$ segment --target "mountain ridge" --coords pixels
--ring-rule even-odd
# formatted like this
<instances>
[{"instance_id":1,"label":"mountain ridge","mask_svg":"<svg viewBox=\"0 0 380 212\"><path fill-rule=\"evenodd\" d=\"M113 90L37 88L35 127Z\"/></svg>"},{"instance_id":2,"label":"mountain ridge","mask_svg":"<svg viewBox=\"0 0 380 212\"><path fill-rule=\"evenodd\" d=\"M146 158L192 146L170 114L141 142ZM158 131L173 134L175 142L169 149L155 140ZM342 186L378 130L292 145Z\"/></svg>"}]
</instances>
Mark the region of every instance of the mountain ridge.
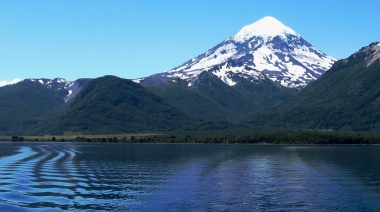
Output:
<instances>
[{"instance_id":1,"label":"mountain ridge","mask_svg":"<svg viewBox=\"0 0 380 212\"><path fill-rule=\"evenodd\" d=\"M249 118L247 122L252 125L273 128L310 129L320 130L371 131L380 130L380 88L376 85L380 84L380 59L379 54L380 46L380 42L374 42L358 51L347 58L338 61L320 78L306 87L287 102L260 114L256 114Z\"/></svg>"}]
</instances>

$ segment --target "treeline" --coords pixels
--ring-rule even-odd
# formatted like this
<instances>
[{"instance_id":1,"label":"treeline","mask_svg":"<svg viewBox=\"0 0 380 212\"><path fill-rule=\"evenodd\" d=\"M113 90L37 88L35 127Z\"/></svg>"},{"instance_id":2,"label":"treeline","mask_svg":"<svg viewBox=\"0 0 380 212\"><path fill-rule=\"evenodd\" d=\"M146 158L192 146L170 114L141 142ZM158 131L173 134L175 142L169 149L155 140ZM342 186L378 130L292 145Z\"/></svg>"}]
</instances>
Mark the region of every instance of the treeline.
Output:
<instances>
[{"instance_id":1,"label":"treeline","mask_svg":"<svg viewBox=\"0 0 380 212\"><path fill-rule=\"evenodd\" d=\"M346 133L338 132L285 132L281 131L271 132L253 132L245 131L243 132L227 132L223 134L212 132L199 134L201 133L181 133L170 135L152 135L130 136L116 136L102 137L80 136L73 138L58 138L54 137L41 139L36 138L31 139L15 136L11 136L11 141L44 141L67 142L91 142L114 143L198 143L231 144L322 144L326 145L331 144L380 144L380 134L366 134L351 132Z\"/></svg>"},{"instance_id":2,"label":"treeline","mask_svg":"<svg viewBox=\"0 0 380 212\"><path fill-rule=\"evenodd\" d=\"M237 134L233 134L218 136L197 135L195 136L188 135L184 136L163 136L152 139L153 138L144 138L137 140L140 142L172 143L204 143L227 144L326 144L380 144L380 135L373 135L349 134L342 134L311 132L287 132L283 133L261 133L246 135Z\"/></svg>"}]
</instances>

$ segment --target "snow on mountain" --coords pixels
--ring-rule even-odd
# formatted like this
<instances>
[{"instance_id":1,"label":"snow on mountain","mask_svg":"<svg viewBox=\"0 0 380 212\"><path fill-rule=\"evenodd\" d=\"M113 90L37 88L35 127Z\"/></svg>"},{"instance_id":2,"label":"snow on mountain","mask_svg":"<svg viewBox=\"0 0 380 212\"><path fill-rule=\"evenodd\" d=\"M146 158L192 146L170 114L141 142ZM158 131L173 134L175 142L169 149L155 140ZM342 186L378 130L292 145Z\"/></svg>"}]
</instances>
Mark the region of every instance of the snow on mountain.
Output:
<instances>
[{"instance_id":1,"label":"snow on mountain","mask_svg":"<svg viewBox=\"0 0 380 212\"><path fill-rule=\"evenodd\" d=\"M35 79L31 78L33 79L25 79L30 81L39 83L45 86L50 89L54 89L60 91L64 90L68 91L64 98L66 102L75 96L79 91L84 84L88 79L80 79L73 81L68 81L62 78L49 79L43 78L39 79Z\"/></svg>"},{"instance_id":2,"label":"snow on mountain","mask_svg":"<svg viewBox=\"0 0 380 212\"><path fill-rule=\"evenodd\" d=\"M20 80L22 79L16 78L10 81L0 81L0 87L4 87L3 86L15 84L23 80Z\"/></svg>"},{"instance_id":3,"label":"snow on mountain","mask_svg":"<svg viewBox=\"0 0 380 212\"><path fill-rule=\"evenodd\" d=\"M281 36L286 39L286 38L287 37L283 35L289 34L298 35L295 31L288 27L284 25L279 21L273 17L268 16L250 25L248 25L242 28L237 34L233 36L233 39L237 42L243 43L255 36L258 36L269 39L269 38L277 36Z\"/></svg>"},{"instance_id":4,"label":"snow on mountain","mask_svg":"<svg viewBox=\"0 0 380 212\"><path fill-rule=\"evenodd\" d=\"M164 78L169 78L173 81L184 80L188 82L188 86L192 86L191 81L204 71L208 71L217 76L228 85L232 86L239 82L239 78L244 78L254 82L260 81L260 79L267 78L280 85L287 87L300 89L321 76L325 71L329 69L336 60L333 58L316 49L293 30L272 17L265 17L260 20L250 25L244 27L236 34L204 53L167 72L156 74L144 79L135 80L147 85L147 82L153 82L152 78L161 81L165 81Z\"/></svg>"}]
</instances>

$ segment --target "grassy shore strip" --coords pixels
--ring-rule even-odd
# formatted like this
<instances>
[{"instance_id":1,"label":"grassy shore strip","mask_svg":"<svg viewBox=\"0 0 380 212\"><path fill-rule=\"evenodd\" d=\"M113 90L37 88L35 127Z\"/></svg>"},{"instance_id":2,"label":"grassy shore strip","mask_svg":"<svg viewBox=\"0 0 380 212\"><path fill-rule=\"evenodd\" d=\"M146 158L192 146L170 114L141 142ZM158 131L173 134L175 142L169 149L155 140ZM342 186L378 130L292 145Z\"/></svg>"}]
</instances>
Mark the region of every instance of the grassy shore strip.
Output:
<instances>
[{"instance_id":1,"label":"grassy shore strip","mask_svg":"<svg viewBox=\"0 0 380 212\"><path fill-rule=\"evenodd\" d=\"M363 144L380 144L380 133L368 132L337 132L315 131L298 131L270 130L231 130L229 131L214 131L192 132L173 132L165 134L155 133L127 134L103 135L65 135L23 136L0 136L0 141L34 141L89 142L127 143L234 143L269 144Z\"/></svg>"}]
</instances>

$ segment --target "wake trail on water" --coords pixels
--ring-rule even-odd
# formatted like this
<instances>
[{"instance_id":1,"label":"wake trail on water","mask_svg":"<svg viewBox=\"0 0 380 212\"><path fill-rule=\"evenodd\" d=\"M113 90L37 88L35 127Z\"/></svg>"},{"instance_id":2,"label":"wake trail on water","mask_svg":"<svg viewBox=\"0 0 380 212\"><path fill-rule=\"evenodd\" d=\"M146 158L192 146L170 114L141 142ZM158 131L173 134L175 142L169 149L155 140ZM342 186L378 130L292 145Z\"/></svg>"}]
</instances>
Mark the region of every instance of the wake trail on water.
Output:
<instances>
[{"instance_id":1,"label":"wake trail on water","mask_svg":"<svg viewBox=\"0 0 380 212\"><path fill-rule=\"evenodd\" d=\"M129 154L124 154L119 157L95 146L87 145L84 153L81 149L86 145L79 144L39 143L31 144L11 144L14 154L0 157L0 200L0 211L4 209L9 210L36 209L79 210L123 210L132 205L139 205L141 201L149 190L155 189L155 184L165 177L160 178L155 174L164 170L150 163L136 164L136 161L128 161Z\"/></svg>"},{"instance_id":2,"label":"wake trail on water","mask_svg":"<svg viewBox=\"0 0 380 212\"><path fill-rule=\"evenodd\" d=\"M31 208L47 207L56 208L65 205L65 207L74 204L75 194L75 190L77 187L77 182L72 180L74 176L79 180L86 181L84 176L78 175L76 166L72 161L79 152L75 146L59 145L36 145L20 146L15 155L4 157L0 159L2 164L0 171L2 176L1 180L0 201L4 204L14 206L16 210L17 206Z\"/></svg>"}]
</instances>

